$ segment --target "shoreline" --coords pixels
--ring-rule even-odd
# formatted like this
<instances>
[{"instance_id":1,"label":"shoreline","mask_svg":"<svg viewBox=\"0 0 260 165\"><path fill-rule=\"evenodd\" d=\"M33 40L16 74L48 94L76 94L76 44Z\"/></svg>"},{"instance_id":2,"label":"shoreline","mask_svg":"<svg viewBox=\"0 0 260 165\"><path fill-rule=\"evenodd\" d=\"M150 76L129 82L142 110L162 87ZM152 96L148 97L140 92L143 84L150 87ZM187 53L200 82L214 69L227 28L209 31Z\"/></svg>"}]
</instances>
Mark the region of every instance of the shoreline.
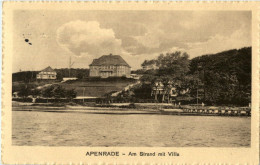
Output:
<instances>
[{"instance_id":1,"label":"shoreline","mask_svg":"<svg viewBox=\"0 0 260 165\"><path fill-rule=\"evenodd\" d=\"M191 112L187 112L183 109L164 109L142 108L131 108L109 107L101 107L81 106L77 105L71 106L72 105L57 106L43 105L23 104L19 104L15 103L12 107L12 111L28 111L41 112L72 113L76 113L97 114L116 114L120 115L133 114L147 114L154 115L152 114L161 115L167 115L188 116L210 116L241 117L251 117L244 114L237 115L231 114L225 114L211 113Z\"/></svg>"}]
</instances>

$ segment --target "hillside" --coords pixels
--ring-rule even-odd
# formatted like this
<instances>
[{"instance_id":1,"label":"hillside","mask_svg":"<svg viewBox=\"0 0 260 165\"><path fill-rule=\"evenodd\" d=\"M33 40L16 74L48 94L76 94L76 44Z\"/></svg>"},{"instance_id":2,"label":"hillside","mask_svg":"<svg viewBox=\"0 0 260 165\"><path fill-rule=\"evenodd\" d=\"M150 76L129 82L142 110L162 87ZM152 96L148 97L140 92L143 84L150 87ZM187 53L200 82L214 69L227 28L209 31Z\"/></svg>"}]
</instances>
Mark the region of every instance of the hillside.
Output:
<instances>
[{"instance_id":1,"label":"hillside","mask_svg":"<svg viewBox=\"0 0 260 165\"><path fill-rule=\"evenodd\" d=\"M241 104L246 105L250 102L251 96L251 61L252 57L251 52L251 47L246 48L230 50L218 53L217 54L205 55L198 57L192 59L190 65L190 75L198 75L204 85L203 86L204 94L203 99L207 102L220 104Z\"/></svg>"},{"instance_id":2,"label":"hillside","mask_svg":"<svg viewBox=\"0 0 260 165\"><path fill-rule=\"evenodd\" d=\"M40 72L38 71L24 71L20 72L14 73L12 75L12 81L14 82L19 81L28 82L35 81L36 79L36 75Z\"/></svg>"},{"instance_id":3,"label":"hillside","mask_svg":"<svg viewBox=\"0 0 260 165\"><path fill-rule=\"evenodd\" d=\"M60 69L55 69L55 70L57 73L57 78L58 80L62 80L64 76L65 77L69 77L69 71L70 73L70 77L77 77L79 79L85 78L89 76L89 69L77 68L72 68L71 67L70 72L68 68L62 68Z\"/></svg>"},{"instance_id":4,"label":"hillside","mask_svg":"<svg viewBox=\"0 0 260 165\"><path fill-rule=\"evenodd\" d=\"M197 102L204 103L208 105L236 105L247 106L251 101L251 62L252 58L251 51L251 47L230 50L214 54L203 55L190 60L185 57L185 61L179 60L172 60L175 56L179 57L178 52L157 57L158 63L161 63L161 66L168 66L166 67L161 67L157 70L145 71L141 79L142 85L133 91L134 95L137 99L151 99L151 85L155 80L166 81L171 78L174 81L178 95L175 99L182 98L191 98L192 103ZM92 78L88 77L88 69L71 69L71 76L75 76L79 78L78 80L59 83L63 76L68 76L68 69L56 69L58 79L52 82L44 81L35 81L35 76L37 72L21 72L13 74L13 92L25 88L34 88L46 84L59 84L66 89L75 89L77 96L102 97L106 96L107 94L122 90L127 86L136 82L136 80L124 78L117 78L113 77L105 79L99 78ZM183 71L183 66L185 66L185 71ZM189 91L183 93L183 90ZM191 104L191 101L186 102Z\"/></svg>"},{"instance_id":5,"label":"hillside","mask_svg":"<svg viewBox=\"0 0 260 165\"><path fill-rule=\"evenodd\" d=\"M53 69L56 71L57 75L57 80L61 81L63 78L64 77L69 77L69 72L71 77L76 77L80 79L85 78L89 76L89 69L77 68L71 68L70 73L68 68L63 68L59 69ZM13 82L22 81L28 83L28 82L32 82L36 81L36 75L41 71L24 71L20 72L14 73L12 75L12 80Z\"/></svg>"},{"instance_id":6,"label":"hillside","mask_svg":"<svg viewBox=\"0 0 260 165\"><path fill-rule=\"evenodd\" d=\"M106 79L86 79L74 81L70 81L63 83L59 84L66 89L75 89L76 93L77 91L77 96L81 96L98 97L103 97L108 93L109 93L122 90L125 87L135 82L136 81L132 79L116 78L110 78ZM83 93L84 90L84 95ZM85 87L85 91L84 89Z\"/></svg>"}]
</instances>

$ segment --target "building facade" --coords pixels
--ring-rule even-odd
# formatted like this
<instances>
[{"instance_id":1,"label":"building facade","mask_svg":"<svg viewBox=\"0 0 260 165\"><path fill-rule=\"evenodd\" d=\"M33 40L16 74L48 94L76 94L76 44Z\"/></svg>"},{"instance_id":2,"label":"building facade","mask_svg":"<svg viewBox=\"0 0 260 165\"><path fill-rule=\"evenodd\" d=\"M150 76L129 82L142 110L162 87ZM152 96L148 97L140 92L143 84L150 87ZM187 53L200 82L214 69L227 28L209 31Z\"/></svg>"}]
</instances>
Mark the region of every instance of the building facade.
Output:
<instances>
[{"instance_id":1,"label":"building facade","mask_svg":"<svg viewBox=\"0 0 260 165\"><path fill-rule=\"evenodd\" d=\"M37 73L37 77L35 77L39 80L55 80L57 75L57 74L50 66L48 67L43 70L38 74Z\"/></svg>"},{"instance_id":2,"label":"building facade","mask_svg":"<svg viewBox=\"0 0 260 165\"><path fill-rule=\"evenodd\" d=\"M151 65L148 65L142 66L142 69L145 70L155 70L160 68L154 64Z\"/></svg>"},{"instance_id":3,"label":"building facade","mask_svg":"<svg viewBox=\"0 0 260 165\"><path fill-rule=\"evenodd\" d=\"M168 103L173 101L172 100L177 96L176 88L173 85L173 83L169 81L168 83L164 85L161 81L156 81L153 85L152 87L151 96L154 96L154 99L160 102L164 102L167 101Z\"/></svg>"},{"instance_id":4,"label":"building facade","mask_svg":"<svg viewBox=\"0 0 260 165\"><path fill-rule=\"evenodd\" d=\"M104 55L97 59L94 59L92 63L89 66L90 72L89 76L92 77L99 77L103 78L112 77L121 77L125 76L126 77L130 77L131 69L131 68L122 57L118 55L114 55L110 54L111 55Z\"/></svg>"}]
</instances>

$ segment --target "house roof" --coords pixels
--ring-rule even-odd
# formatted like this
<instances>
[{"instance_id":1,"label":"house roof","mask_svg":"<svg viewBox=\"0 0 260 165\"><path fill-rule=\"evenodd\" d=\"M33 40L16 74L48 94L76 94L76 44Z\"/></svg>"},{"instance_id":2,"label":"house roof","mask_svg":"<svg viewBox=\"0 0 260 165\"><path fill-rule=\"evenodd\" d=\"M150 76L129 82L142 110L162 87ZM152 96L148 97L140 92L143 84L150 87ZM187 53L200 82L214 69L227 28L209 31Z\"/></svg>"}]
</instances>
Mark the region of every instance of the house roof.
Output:
<instances>
[{"instance_id":1,"label":"house roof","mask_svg":"<svg viewBox=\"0 0 260 165\"><path fill-rule=\"evenodd\" d=\"M42 72L55 72L55 70L53 70L49 65L48 67L42 70Z\"/></svg>"},{"instance_id":2,"label":"house roof","mask_svg":"<svg viewBox=\"0 0 260 165\"><path fill-rule=\"evenodd\" d=\"M92 63L91 62L90 66L103 65L121 65L130 67L124 59L119 55L115 55L109 54L111 55L104 55L97 59L94 59Z\"/></svg>"}]
</instances>

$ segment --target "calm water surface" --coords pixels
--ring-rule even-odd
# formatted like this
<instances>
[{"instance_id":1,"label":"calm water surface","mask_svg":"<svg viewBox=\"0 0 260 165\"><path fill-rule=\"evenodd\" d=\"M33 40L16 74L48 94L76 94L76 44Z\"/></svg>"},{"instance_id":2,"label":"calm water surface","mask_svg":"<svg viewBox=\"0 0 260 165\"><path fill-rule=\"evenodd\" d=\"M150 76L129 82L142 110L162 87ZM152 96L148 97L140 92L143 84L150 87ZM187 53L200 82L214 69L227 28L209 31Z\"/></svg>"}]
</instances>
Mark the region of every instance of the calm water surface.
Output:
<instances>
[{"instance_id":1,"label":"calm water surface","mask_svg":"<svg viewBox=\"0 0 260 165\"><path fill-rule=\"evenodd\" d=\"M201 147L205 146L224 147L235 147L250 146L250 118L242 117L226 117L194 116L153 115L121 115L99 114L73 113L36 112L22 111L12 111L13 116L12 139L13 145L27 145L50 146L138 146L178 147L191 146L196 146Z\"/></svg>"}]
</instances>

